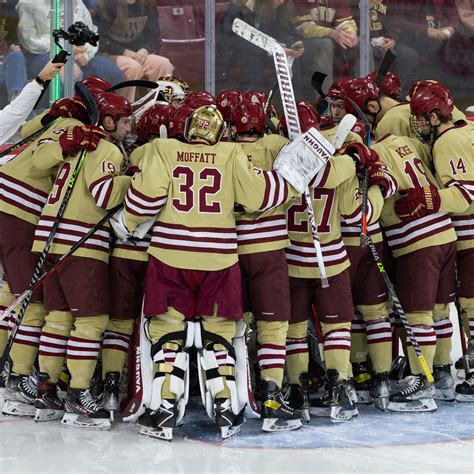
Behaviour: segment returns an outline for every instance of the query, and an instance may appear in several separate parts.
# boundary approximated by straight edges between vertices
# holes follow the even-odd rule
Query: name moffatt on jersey
[[[430,184],[436,185],[436,180],[425,164],[429,159],[426,149],[419,141],[405,137],[399,137],[388,134],[373,145],[373,149],[378,152],[381,162],[386,163],[389,167],[392,174],[398,182],[398,191],[390,198],[385,200],[380,220],[387,241],[395,258],[423,248],[452,242],[456,240],[456,235],[449,215],[445,212],[437,212],[409,222],[401,222],[394,209],[395,202],[400,196],[399,191],[417,187],[424,187]]]
[[[178,268],[211,271],[227,268],[238,261],[236,224],[234,213],[234,203],[241,204],[247,212],[265,211],[278,206],[287,200],[288,192],[294,192],[276,171],[264,171],[254,167],[238,143],[220,142],[212,146],[197,144],[185,144],[171,139],[156,139],[152,143],[144,145],[144,156],[140,166],[141,172],[135,175],[125,200],[124,218],[127,226],[132,232],[140,222],[144,222],[158,214],[152,233],[152,239],[148,252],[155,257],[168,265]]]
[[[463,250],[474,248],[474,123],[465,123],[449,129],[442,133],[436,140],[432,150],[433,161],[436,171],[436,178],[440,186],[451,190],[448,203],[444,204],[445,196],[445,190],[441,190],[442,202],[442,207],[448,207],[452,210],[451,217],[457,236],[457,250]]]
[[[102,139],[95,151],[88,152],[78,176],[50,250],[51,254],[63,254],[101,219],[106,215],[106,211],[115,207],[121,203],[129,186],[131,178],[127,176],[119,176],[123,162],[123,154],[114,144]],[[53,188],[48,197],[36,229],[33,251],[41,252],[50,232],[67,188],[71,176],[80,156],[79,154],[66,159],[57,174]],[[93,258],[107,262],[109,257],[110,243],[110,231],[108,223],[99,229],[92,237],[75,252],[76,256]],[[32,157],[33,163],[40,166],[46,156],[52,159],[59,159],[62,155],[61,147],[56,143],[45,142],[39,145],[35,150]]]
[[[248,254],[281,249],[287,247],[290,243],[286,223],[284,207],[281,205],[268,211],[257,213],[245,213],[235,212],[238,249],[238,254]],[[272,170],[274,161],[279,151],[289,140],[279,135],[267,135],[255,142],[239,143],[247,156],[254,166],[266,171]]]
[[[16,156],[0,167],[0,211],[17,217],[32,224],[36,225],[46,202],[59,166],[63,161],[63,154],[45,154],[41,156],[41,160],[34,160],[32,155],[41,147],[48,143],[57,143],[60,136],[66,128],[82,123],[74,119],[64,119],[57,122],[37,139]]]

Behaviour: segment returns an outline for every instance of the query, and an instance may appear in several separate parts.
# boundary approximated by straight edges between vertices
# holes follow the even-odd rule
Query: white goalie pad
[[[311,128],[306,132],[298,136],[281,149],[275,160],[273,168],[300,193],[304,193],[307,190],[309,183],[322,168],[335,152],[334,146],[315,128]]]

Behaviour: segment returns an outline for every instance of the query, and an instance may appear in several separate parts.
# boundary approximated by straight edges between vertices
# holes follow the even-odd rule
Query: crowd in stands
[[[286,45],[287,53],[296,58],[293,67],[295,88],[299,96],[312,99],[309,77],[314,70],[327,74],[327,85],[342,76],[359,76],[360,17],[359,0],[216,0],[217,49],[216,60],[216,90],[233,87],[243,89],[268,87],[274,81],[272,61],[268,55],[234,35],[231,26],[234,18],[241,18],[275,37]],[[168,74],[186,77],[188,81],[201,86],[204,78],[204,0],[72,0],[75,21],[82,21],[102,37],[97,48],[90,45],[74,47],[74,79],[97,75],[114,84],[127,79],[155,79]],[[386,49],[393,48],[397,55],[393,70],[401,77],[403,90],[416,79],[436,79],[454,89],[456,97],[473,99],[466,77],[474,75],[474,2],[470,0],[371,0],[370,5],[371,48],[369,52],[370,70],[376,68]],[[51,32],[50,23],[50,0],[0,0],[0,102],[4,104],[12,100],[30,79],[34,78],[50,57]],[[133,100],[137,94],[134,88],[123,89],[128,99]]]

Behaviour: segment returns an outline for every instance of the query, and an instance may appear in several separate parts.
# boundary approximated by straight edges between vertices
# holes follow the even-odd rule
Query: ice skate
[[[377,373],[372,376],[371,386],[370,391],[370,395],[374,401],[374,405],[379,409],[383,411],[387,409],[388,404],[388,400],[390,393],[390,386],[389,375],[388,371],[383,373]]]
[[[221,435],[222,439],[226,439],[239,433],[242,424],[244,420],[244,413],[243,409],[238,415],[234,414],[231,407],[231,399],[216,399],[214,403],[214,418],[217,425],[221,430]]]
[[[461,402],[474,402],[474,376],[471,374],[465,381],[456,385],[455,392],[456,401]]]
[[[462,379],[466,378],[465,377],[466,372],[465,363],[467,364],[467,369],[470,374],[474,373],[474,340],[469,340],[468,345],[465,355],[459,358],[455,363],[455,368],[457,372],[457,377]]]
[[[265,432],[279,432],[295,430],[301,428],[302,424],[298,410],[293,407],[290,402],[283,397],[281,390],[272,382],[265,382],[265,401],[262,403],[261,416],[263,420],[262,429]],[[302,401],[298,398],[297,402]]]
[[[34,405],[36,394],[36,388],[35,379],[28,375],[22,375],[11,373],[8,379],[4,397],[5,401],[2,411],[2,414],[16,416],[34,416],[36,411]]]
[[[353,382],[357,395],[357,403],[364,404],[370,404],[374,401],[370,394],[371,380],[372,377],[368,370],[367,363],[352,363],[353,377]]]
[[[453,378],[451,374],[451,365],[446,365],[444,366],[434,366],[435,392],[435,400],[438,400],[451,402],[455,400],[454,382]]]
[[[435,387],[433,383],[428,382],[425,376],[422,374],[410,377],[409,385],[400,392],[389,396],[388,410],[399,412],[433,412],[437,410],[437,406],[434,399],[435,393]]]
[[[158,410],[154,412],[148,409],[144,414],[140,416],[138,423],[140,427],[140,434],[159,439],[171,442],[173,438],[173,430],[177,425],[178,412],[177,403],[175,400],[162,399],[161,404]]]
[[[108,372],[105,377],[104,384],[104,389],[102,397],[103,402],[102,404],[104,409],[109,411],[111,413],[111,417],[113,417],[113,412],[119,410],[119,402],[120,380],[120,372]]]
[[[49,375],[46,373],[40,373],[38,377],[37,395],[34,404],[36,411],[34,418],[34,422],[41,422],[50,421],[58,419],[61,419],[64,414],[64,402],[58,395],[59,390],[56,384],[49,382]]]
[[[69,389],[65,404],[65,413],[60,423],[65,427],[78,428],[84,428],[94,430],[108,430],[111,426],[109,413],[98,405],[92,397],[89,389]]]
[[[6,388],[6,386],[8,378],[10,366],[10,362],[8,359],[5,363],[4,367],[0,375],[0,389],[2,389]]]
[[[301,385],[297,384],[290,384],[289,388],[285,395],[285,399],[286,399],[290,407],[298,412],[303,422],[308,423],[310,422],[310,417],[309,410],[310,406],[309,399],[309,387],[308,374],[302,374],[300,377]]]

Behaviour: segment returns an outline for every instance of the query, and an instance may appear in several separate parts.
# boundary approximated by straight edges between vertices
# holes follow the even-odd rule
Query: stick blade
[[[325,96],[324,92],[322,90],[322,86],[327,76],[327,74],[317,71],[315,71],[312,76],[311,79],[311,84],[314,89],[320,96],[324,98]]]
[[[396,54],[393,49],[388,49],[385,54],[377,72],[376,79],[376,84],[379,88],[381,86],[383,79],[385,75],[389,70],[396,58]]]

